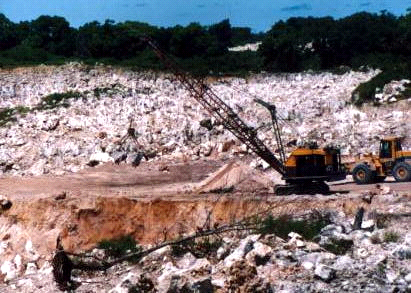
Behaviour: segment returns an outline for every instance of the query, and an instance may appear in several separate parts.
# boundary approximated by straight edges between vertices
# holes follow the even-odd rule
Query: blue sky
[[[65,17],[73,27],[77,27],[94,20],[102,22],[107,19],[111,19],[117,22],[128,20],[146,22],[153,25],[167,27],[179,24],[186,25],[191,22],[199,22],[204,25],[212,24],[229,17],[232,26],[243,26],[250,27],[255,31],[266,31],[276,22],[281,19],[286,19],[293,16],[331,16],[339,18],[361,11],[378,12],[384,9],[397,15],[406,14],[406,9],[411,7],[411,0],[310,0],[210,0],[100,0],[0,0],[0,12],[5,14],[9,19],[15,22],[34,19],[41,15],[56,15]]]

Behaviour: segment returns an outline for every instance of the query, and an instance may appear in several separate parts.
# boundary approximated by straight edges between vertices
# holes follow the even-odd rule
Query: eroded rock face
[[[291,245],[296,237],[292,232],[289,241],[279,239],[274,235],[249,234],[245,232],[232,232],[225,234],[223,242],[220,237],[207,237],[207,243],[219,242],[222,248],[227,251],[224,256],[218,253],[206,253],[206,257],[197,257],[189,251],[176,254],[174,248],[164,247],[149,254],[136,263],[132,264],[124,262],[109,268],[106,273],[73,271],[73,282],[77,287],[76,292],[102,291],[115,293],[120,292],[265,292],[277,292],[282,290],[288,292],[339,292],[343,291],[352,292],[407,292],[411,287],[411,257],[403,252],[409,249],[407,229],[407,222],[395,222],[396,230],[400,237],[397,242],[383,241],[376,244],[374,240],[365,243],[364,239],[373,239],[372,234],[365,230],[338,233],[345,234],[354,240],[349,252],[341,255],[324,250],[316,252],[311,251],[310,242],[301,237],[297,238],[306,245],[302,246]],[[26,242],[26,254],[18,255],[11,259],[3,262],[1,266],[2,278],[10,283],[0,287],[3,292],[34,292],[58,292],[52,278],[50,263],[46,261],[40,265],[43,256],[26,264],[27,256],[37,254],[30,241]],[[96,249],[91,252],[92,257],[104,258],[104,251]],[[388,227],[383,229],[376,229],[374,233],[387,233],[393,229]],[[319,236],[330,235],[330,227],[320,232]],[[352,222],[352,217],[340,217],[339,221]],[[333,222],[334,227],[342,226],[343,222]]]
[[[164,74],[138,73],[104,66],[90,67],[78,64],[68,64],[60,67],[45,66],[0,71],[0,107],[13,109],[11,121],[0,127],[0,170],[3,174],[20,175],[62,174],[109,161],[134,163],[136,154],[143,150],[148,155],[145,159],[151,160],[161,157],[196,159],[214,154],[230,155],[247,151],[236,139],[217,122],[213,120],[179,83],[172,82]],[[345,154],[376,151],[378,138],[385,135],[400,135],[409,136],[409,106],[407,101],[377,108],[366,106],[360,109],[349,105],[352,90],[360,83],[369,80],[377,72],[371,71],[366,73],[354,72],[338,75],[327,73],[315,74],[257,75],[247,79],[233,78],[211,84],[211,89],[252,127],[266,126],[259,129],[259,136],[269,146],[275,145],[268,112],[253,101],[254,95],[277,106],[279,117],[286,119],[282,129],[284,142],[315,140],[322,146],[329,144],[341,145]],[[61,101],[56,98],[50,94],[66,94]],[[132,137],[127,137],[129,126],[135,130]],[[49,98],[48,103],[44,102],[45,97]]]

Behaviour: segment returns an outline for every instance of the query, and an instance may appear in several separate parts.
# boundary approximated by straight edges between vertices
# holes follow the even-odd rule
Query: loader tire
[[[359,164],[353,169],[352,174],[354,181],[358,184],[367,184],[372,183],[374,178],[372,170],[367,165],[363,164]]]
[[[411,177],[411,167],[408,163],[404,162],[400,162],[396,164],[393,169],[393,175],[396,181],[399,182],[403,182],[410,181]]]

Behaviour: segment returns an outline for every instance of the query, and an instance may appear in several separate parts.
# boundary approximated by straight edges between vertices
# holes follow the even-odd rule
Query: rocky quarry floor
[[[53,279],[51,264],[58,234],[62,237],[65,251],[83,256],[84,250],[93,258],[110,260],[109,251],[95,248],[98,242],[130,235],[144,252],[165,242],[195,236],[193,241],[165,246],[130,262],[120,262],[102,271],[92,272],[76,269],[71,273],[75,292],[381,292],[411,292],[410,183],[393,183],[392,177],[382,185],[355,186],[350,179],[332,184],[332,195],[275,197],[272,184],[281,182],[281,178],[250,152],[195,102],[178,82],[166,74],[151,72],[136,72],[104,66],[87,66],[74,63],[61,66],[41,66],[0,71],[0,190],[2,210],[0,216],[0,292],[56,292],[60,291]],[[404,148],[410,149],[410,100],[396,101],[395,94],[403,88],[403,82],[391,83],[378,96],[379,107],[368,105],[356,108],[350,102],[352,92],[359,83],[369,80],[377,71],[341,73],[309,73],[274,75],[253,75],[245,79],[228,77],[208,80],[213,91],[236,111],[247,124],[258,129],[259,137],[275,151],[275,142],[268,112],[253,101],[257,97],[276,105],[280,116],[284,142],[289,153],[296,144],[314,140],[321,146],[339,145],[347,159],[360,153],[377,152],[380,137],[394,135],[404,136]],[[362,227],[352,226],[360,208],[364,209]],[[307,222],[316,227],[309,237],[305,233]],[[266,230],[274,225],[278,230]]]

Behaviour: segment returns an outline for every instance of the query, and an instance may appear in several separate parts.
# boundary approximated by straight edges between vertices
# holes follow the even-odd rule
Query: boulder
[[[303,239],[303,237],[297,233],[293,232],[291,232],[288,234],[289,240],[286,245],[289,247],[294,247],[301,248],[305,247],[305,242],[301,239]]]
[[[45,174],[47,171],[46,166],[47,160],[45,159],[41,159],[34,163],[28,170],[28,174],[35,176],[39,176]]]
[[[254,244],[260,237],[260,235],[250,235],[240,241],[239,245],[235,250],[224,259],[224,265],[227,267],[231,267],[235,262],[243,260],[244,256],[254,248]]]
[[[191,253],[187,253],[177,262],[177,266],[174,266],[173,263],[169,262],[163,265],[161,270],[162,274],[157,278],[158,288],[159,292],[181,292],[177,290],[180,290],[185,286],[191,288],[193,284],[200,280],[209,276],[211,272],[211,265],[209,261],[205,258],[199,259],[195,258]]]
[[[0,195],[0,211],[4,211],[9,210],[12,206],[12,202],[10,200],[5,197]]]
[[[91,165],[95,165],[101,163],[114,162],[113,158],[107,153],[103,152],[96,152],[98,153],[94,153],[90,156],[88,164]]]
[[[323,228],[320,233],[319,240],[318,244],[325,249],[333,253],[338,254],[345,254],[349,250],[350,250],[354,243],[352,236],[343,233],[344,227],[338,225],[332,224]]]
[[[6,282],[16,278],[18,275],[18,271],[15,263],[10,261],[4,261],[0,268],[1,273],[4,275],[4,281]]]
[[[253,248],[250,252],[247,253],[246,258],[252,265],[259,266],[264,265],[270,260],[273,250],[270,246],[264,244],[258,241],[254,243]]]
[[[121,279],[120,283],[116,285],[116,287],[110,290],[109,293],[126,293],[130,292],[132,288],[133,288],[135,283],[137,283],[138,277],[136,274],[129,272],[131,273],[129,273]]]
[[[26,266],[25,275],[32,275],[37,273],[38,269],[38,268],[36,264],[37,263],[29,262]]]
[[[336,271],[331,267],[322,264],[318,264],[320,265],[316,266],[314,273],[315,276],[326,282],[328,282],[335,278],[336,276]]]
[[[316,267],[321,264],[333,262],[336,257],[334,254],[326,252],[312,252],[314,253],[309,253],[299,258],[299,263],[305,268],[309,270]]]
[[[336,271],[351,270],[355,267],[354,266],[355,261],[348,255],[344,255],[339,257],[334,261],[333,267]]]
[[[142,158],[143,160],[144,154],[145,153],[139,152],[137,153],[129,153],[127,156],[126,162],[134,167],[136,167],[140,165]]]
[[[116,151],[110,154],[110,155],[112,158],[114,162],[114,163],[119,164],[127,159],[127,153],[123,151]]]

